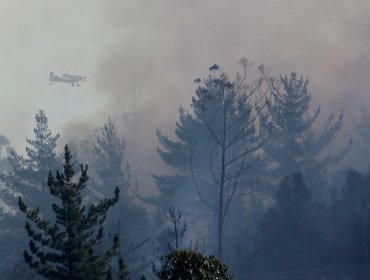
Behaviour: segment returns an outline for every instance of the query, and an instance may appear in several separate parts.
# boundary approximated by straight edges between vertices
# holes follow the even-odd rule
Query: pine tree
[[[274,88],[273,95],[273,101],[268,103],[267,109],[267,113],[261,120],[261,130],[272,135],[270,141],[263,147],[268,165],[268,170],[269,174],[273,174],[275,181],[292,172],[300,172],[308,179],[308,183],[313,186],[322,188],[326,181],[326,175],[329,165],[340,161],[350,151],[352,140],[338,154],[325,156],[324,151],[339,132],[343,125],[343,109],[337,118],[332,112],[325,123],[320,130],[316,125],[318,121],[320,113],[320,105],[315,109],[313,115],[309,116],[312,98],[308,88],[308,81],[297,77],[296,73],[292,72],[290,77],[285,76],[280,78],[283,89],[278,88]]]
[[[123,169],[123,165],[124,153],[126,145],[125,140],[117,135],[117,130],[116,126],[109,116],[107,121],[100,130],[100,135],[96,137],[96,142],[93,147],[93,152],[95,163],[96,171],[99,178],[104,184],[111,185],[109,181],[112,181],[118,183],[121,189],[127,188],[128,183],[127,183]],[[108,190],[101,190],[103,193]]]
[[[175,170],[175,175],[154,176],[155,181],[162,194],[168,197],[178,195],[189,198],[185,204],[194,203],[194,192],[189,191],[188,186],[194,185],[196,199],[214,213],[217,236],[218,257],[222,260],[224,226],[228,211],[234,198],[244,192],[250,185],[251,174],[256,174],[249,169],[259,158],[258,150],[264,143],[266,139],[260,137],[258,130],[258,122],[259,116],[266,106],[271,94],[271,81],[267,76],[266,69],[262,66],[258,67],[257,79],[248,82],[250,73],[250,64],[243,58],[241,64],[241,72],[236,75],[235,81],[230,80],[227,74],[219,71],[219,66],[215,64],[209,68],[210,74],[202,83],[200,79],[194,80],[197,84],[196,94],[192,99],[193,114],[187,113],[180,107],[180,119],[175,131],[177,139],[173,141],[158,132],[158,138],[164,148],[158,150],[163,161]],[[185,205],[178,204],[182,209]]]
[[[292,269],[300,269],[308,267],[318,260],[319,252],[313,250],[320,247],[316,227],[315,223],[323,213],[318,214],[319,205],[311,203],[311,190],[306,184],[301,174],[296,173],[291,176],[285,176],[275,194],[275,205],[271,207],[262,217],[259,224],[259,236],[261,243],[257,250],[257,254],[261,259],[262,265],[262,271],[276,270],[281,271]],[[312,218],[316,221],[313,222]]]
[[[119,134],[115,123],[110,117],[99,130],[99,134],[96,138],[92,150],[93,157],[95,164],[95,169],[97,176],[97,184],[95,188],[98,192],[105,196],[112,192],[111,185],[116,184],[120,190],[121,198],[106,222],[110,228],[117,228],[115,225],[119,226],[118,230],[123,246],[126,250],[132,253],[148,240],[149,224],[149,220],[144,209],[140,206],[141,200],[132,189],[132,185],[129,164],[125,157],[126,142]],[[128,265],[132,268],[136,266],[139,258],[142,264],[143,255],[136,256],[132,254],[125,257]],[[130,269],[133,275],[136,272]]]
[[[194,201],[194,194],[189,196],[187,188],[185,187],[192,184],[192,178],[190,172],[190,155],[189,150],[207,151],[207,145],[211,140],[206,130],[200,121],[180,106],[179,111],[179,119],[176,123],[175,135],[177,139],[173,140],[166,136],[159,130],[157,130],[157,136],[161,147],[156,149],[163,162],[174,170],[173,174],[160,175],[154,174],[153,177],[156,185],[161,195],[158,198],[157,204],[165,211],[172,206],[174,197],[178,195],[182,196],[182,201],[179,201],[179,207],[184,208],[184,206],[189,204],[189,201]],[[194,153],[191,158],[196,164],[195,168],[204,169],[207,165],[207,160],[200,155]],[[185,193],[188,195],[182,195]]]
[[[27,158],[20,155],[13,149],[9,149],[9,155],[8,159],[10,167],[10,171],[0,175],[0,180],[2,180],[6,186],[5,199],[8,204],[14,207],[16,206],[16,196],[21,194],[32,204],[42,206],[44,202],[43,196],[43,192],[46,188],[46,182],[45,177],[47,176],[49,169],[55,169],[58,165],[60,161],[55,151],[57,141],[59,138],[59,134],[53,136],[48,126],[48,119],[43,110],[39,110],[39,112],[35,114],[36,126],[34,129],[34,140],[26,138],[26,142],[30,145],[26,147]]]
[[[111,258],[118,254],[119,238],[115,236],[112,247],[102,255],[97,255],[97,248],[102,242],[104,236],[103,231],[103,224],[107,215],[107,211],[119,201],[119,189],[116,188],[114,198],[100,200],[99,204],[84,205],[82,201],[82,192],[85,188],[88,180],[87,167],[81,166],[81,174],[78,180],[74,179],[75,172],[73,168],[71,153],[66,145],[64,153],[64,168],[62,173],[57,172],[55,178],[49,170],[48,183],[49,191],[53,198],[52,209],[55,215],[55,221],[49,221],[45,219],[39,208],[33,209],[28,207],[23,198],[19,197],[19,209],[26,215],[27,221],[25,227],[30,238],[29,249],[24,252],[24,259],[30,266],[46,279],[74,280],[93,279],[106,279],[110,270],[109,266]]]
[[[356,145],[354,145],[351,155],[353,160],[351,165],[354,165],[354,168],[363,169],[370,166],[368,154],[370,153],[369,141],[370,143],[370,113],[368,109],[364,107],[360,108],[361,114],[359,119],[355,121],[354,126],[355,133],[356,137],[355,136]]]
[[[34,140],[27,138],[26,141],[30,146],[25,148],[28,156],[27,162],[32,169],[37,171],[41,174],[47,173],[51,168],[56,168],[59,162],[56,155],[55,150],[57,143],[56,143],[60,136],[59,134],[53,136],[52,133],[48,127],[48,119],[45,114],[43,110],[39,110],[39,112],[35,115],[36,125],[34,129],[35,138]]]
[[[19,155],[14,149],[10,147],[9,142],[2,138],[1,141],[7,144],[7,151],[5,155],[7,158],[7,167],[1,171],[0,180],[3,187],[0,195],[7,207],[13,214],[7,214],[3,216],[0,222],[3,230],[0,240],[2,249],[0,255],[1,259],[15,265],[14,260],[11,256],[18,255],[21,247],[26,246],[26,241],[23,235],[23,226],[24,222],[20,212],[17,209],[17,199],[19,195],[26,199],[29,205],[33,207],[39,206],[42,208],[47,207],[48,202],[45,198],[47,191],[47,177],[49,168],[56,168],[60,160],[55,151],[56,145],[59,135],[53,135],[48,127],[48,120],[43,110],[39,110],[35,115],[36,124],[34,130],[34,137],[26,139],[27,145],[26,152],[26,156]]]
[[[354,264],[352,265],[367,264],[370,260],[370,237],[369,233],[370,227],[370,171],[366,174],[362,174],[354,170],[348,170],[346,178],[346,182],[342,189],[339,197],[332,202],[331,209],[331,226],[332,234],[330,235],[332,259],[335,260],[334,265],[341,263]]]

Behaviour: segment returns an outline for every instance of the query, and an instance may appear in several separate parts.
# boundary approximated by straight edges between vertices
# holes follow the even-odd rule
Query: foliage
[[[117,279],[122,280],[128,280],[130,279],[128,270],[123,258],[121,256],[118,261],[119,269],[119,278]]]
[[[16,206],[16,198],[15,196],[20,194],[29,201],[32,205],[38,205],[40,206],[44,204],[43,193],[46,188],[46,179],[49,169],[55,169],[58,165],[60,161],[55,151],[59,134],[53,136],[48,127],[48,119],[43,110],[39,110],[39,112],[35,114],[36,126],[34,129],[34,140],[27,138],[26,140],[29,145],[26,148],[27,157],[26,158],[18,154],[14,149],[10,148],[8,160],[10,167],[10,171],[0,175],[0,180],[3,181],[7,188],[3,195],[6,203],[14,207]]]
[[[335,256],[335,265],[339,262],[344,262],[353,264],[366,263],[370,261],[369,250],[370,252],[370,219],[370,172],[365,175],[353,170],[349,170],[347,174],[346,182],[342,189],[340,197],[334,199],[331,206],[330,217],[332,233],[330,237],[334,249],[331,254]]]
[[[0,174],[8,172],[9,166],[10,168],[7,157],[7,152],[10,146],[10,142],[8,138],[4,135],[0,135]]]
[[[95,188],[98,192],[104,196],[113,191],[112,186],[114,184],[118,186],[122,197],[112,211],[106,222],[111,230],[113,227],[113,232],[119,232],[121,241],[125,250],[121,252],[130,268],[131,273],[135,275],[134,267],[140,271],[146,256],[141,255],[135,251],[141,247],[148,241],[149,221],[141,200],[136,194],[134,189],[137,185],[133,188],[131,180],[131,176],[128,162],[125,157],[126,142],[119,134],[115,123],[110,117],[99,130],[99,133],[92,148],[92,153],[95,164],[95,169],[98,179]]]
[[[123,170],[123,160],[124,152],[126,145],[125,139],[118,137],[117,133],[117,129],[113,121],[109,117],[107,121],[100,130],[100,135],[96,137],[96,142],[93,147],[93,151],[95,166],[96,171],[100,180],[105,184],[109,186],[112,185],[110,181],[119,183],[120,188],[127,187],[125,175],[122,170]],[[103,193],[108,190],[102,189]]]
[[[264,147],[267,162],[269,162],[268,172],[274,174],[275,178],[280,178],[292,172],[300,172],[308,179],[308,183],[313,186],[322,188],[326,180],[326,173],[330,164],[337,163],[349,152],[351,146],[352,140],[338,154],[325,156],[323,152],[340,131],[343,125],[343,109],[337,118],[332,112],[326,122],[319,130],[317,124],[321,110],[319,105],[314,111],[312,116],[310,113],[312,97],[308,89],[308,79],[304,80],[303,77],[298,78],[296,73],[292,72],[290,76],[281,77],[280,79],[283,89],[275,87],[273,93],[273,101],[268,103],[268,112],[261,120],[261,130],[272,135],[271,139]]]
[[[301,174],[296,173],[291,176],[286,176],[282,181],[280,186],[275,195],[276,201],[276,205],[270,208],[262,217],[259,224],[261,243],[257,251],[260,258],[265,259],[265,265],[264,270],[284,270],[304,268],[312,264],[312,260],[318,257],[318,255],[313,255],[312,248],[318,248],[318,237],[315,223],[311,219],[312,215],[317,214],[312,212],[313,209],[318,209],[320,205],[313,205],[311,202],[311,192],[305,183]]]
[[[75,171],[71,162],[71,153],[66,145],[64,153],[64,168],[62,173],[57,172],[55,177],[49,171],[48,186],[51,194],[55,200],[52,204],[52,208],[55,215],[55,222],[46,220],[40,212],[39,208],[33,209],[28,207],[23,199],[19,196],[19,209],[26,215],[27,221],[25,227],[30,238],[29,245],[29,250],[24,252],[24,261],[46,279],[66,279],[70,280],[87,279],[104,279],[108,275],[110,259],[118,253],[119,239],[116,235],[112,247],[102,255],[97,255],[97,250],[103,239],[103,223],[106,217],[108,209],[117,203],[119,199],[119,189],[116,188],[114,198],[104,199],[97,204],[88,206],[83,204],[81,193],[85,188],[88,180],[87,167],[81,166],[81,174],[78,180],[74,180]]]
[[[20,255],[19,249],[27,245],[23,232],[24,221],[22,216],[17,210],[17,199],[20,194],[26,200],[28,204],[33,207],[40,206],[43,210],[49,202],[45,198],[47,191],[47,177],[49,168],[53,169],[56,168],[61,160],[55,151],[59,134],[53,135],[48,126],[48,119],[43,110],[39,110],[35,115],[34,138],[26,138],[27,145],[26,150],[26,156],[19,155],[14,149],[10,147],[9,142],[6,138],[0,136],[1,147],[2,157],[7,157],[6,162],[6,167],[1,169],[0,179],[2,188],[0,196],[4,203],[5,212],[0,219],[1,226],[0,241],[1,250],[0,257],[7,268],[17,267],[15,263],[14,255]],[[44,213],[49,216],[49,211]]]
[[[361,117],[359,121],[355,123],[355,130],[359,137],[359,141],[356,142],[357,146],[359,146],[367,153],[369,152],[369,148],[368,144],[370,139],[370,113],[365,107],[361,108]]]
[[[369,159],[368,155],[370,152],[370,148],[369,144],[370,140],[370,112],[367,108],[363,107],[360,110],[361,114],[359,119],[354,122],[355,142],[351,156],[351,163],[353,168],[361,169],[361,170],[369,166]]]
[[[232,277],[228,270],[227,266],[220,263],[218,259],[213,256],[204,256],[197,252],[189,250],[180,250],[161,257],[161,267],[159,271],[154,270],[156,275],[159,279],[174,280],[190,280],[194,279],[199,280],[221,279],[220,280],[232,279]]]
[[[176,212],[175,207],[170,207],[168,211],[165,214],[166,220],[172,225],[166,228],[159,236],[158,239],[161,246],[160,250],[169,253],[179,249],[182,241],[184,237],[187,227],[186,221],[182,221],[182,212],[178,208]]]
[[[186,221],[184,222],[181,221],[182,217],[182,213],[178,208],[176,213],[174,207],[170,207],[168,213],[166,213],[166,218],[173,226],[173,235],[175,242],[175,250],[178,250],[179,248],[180,243],[186,231],[187,225],[186,226]]]
[[[157,149],[163,161],[175,171],[175,175],[154,176],[155,181],[162,195],[170,202],[169,198],[177,195],[187,198],[186,204],[193,204],[197,200],[213,212],[217,236],[218,257],[222,258],[222,247],[224,226],[227,214],[234,197],[245,191],[247,177],[254,173],[249,172],[251,167],[259,158],[257,151],[264,143],[266,139],[262,139],[258,133],[258,121],[260,113],[264,110],[271,94],[271,82],[263,65],[258,68],[257,79],[247,84],[250,74],[251,63],[242,58],[241,63],[241,72],[236,75],[235,81],[230,80],[226,73],[221,72],[219,66],[215,64],[209,68],[210,74],[203,82],[199,79],[194,80],[197,84],[196,94],[192,99],[193,115],[180,108],[180,118],[175,131],[177,139],[173,141],[158,132],[158,137],[163,149]],[[195,185],[195,193],[187,189],[189,185]]]

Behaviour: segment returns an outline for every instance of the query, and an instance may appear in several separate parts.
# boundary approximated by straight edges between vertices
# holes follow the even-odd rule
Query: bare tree
[[[184,236],[187,228],[186,221],[182,223],[182,214],[180,210],[175,211],[175,207],[170,207],[168,213],[165,213],[166,218],[173,226],[173,232],[172,232],[175,239],[175,250],[178,250],[179,248],[180,243]],[[168,246],[170,247],[169,243]]]
[[[208,78],[202,82],[198,79],[194,80],[198,85],[195,96],[192,101],[195,117],[205,126],[210,138],[209,149],[197,151],[190,146],[190,171],[200,200],[208,207],[216,211],[218,218],[218,257],[222,260],[223,248],[223,230],[227,214],[231,203],[235,195],[240,194],[247,187],[243,181],[251,167],[259,158],[258,151],[266,141],[268,136],[262,138],[259,134],[259,116],[265,109],[271,98],[273,84],[267,73],[266,68],[262,66],[258,67],[257,76],[252,77],[255,73],[250,71],[253,65],[243,58],[240,63],[242,70],[237,73],[235,81],[231,82],[227,75],[219,70],[219,66],[215,64],[209,68],[210,74]],[[202,181],[204,177],[204,171],[194,168],[195,158],[199,158],[199,152],[204,157],[209,157],[209,172],[217,197],[217,202],[207,198],[202,188]]]

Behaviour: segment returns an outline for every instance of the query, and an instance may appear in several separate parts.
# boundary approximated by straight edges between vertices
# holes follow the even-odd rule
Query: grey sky
[[[18,151],[24,150],[26,136],[32,136],[33,114],[40,108],[45,109],[53,132],[61,132],[64,141],[91,128],[102,124],[108,115],[119,117],[123,110],[128,111],[134,102],[136,112],[127,128],[128,149],[134,168],[144,168],[150,176],[152,171],[151,160],[155,158],[155,129],[160,128],[168,133],[173,130],[179,105],[188,106],[194,91],[193,78],[207,76],[207,67],[216,62],[232,75],[237,69],[237,61],[243,56],[271,67],[273,75],[287,74],[292,70],[309,77],[311,91],[316,101],[337,112],[343,107],[347,115],[355,114],[361,104],[369,105],[370,71],[370,2],[363,0],[314,0],[308,1],[294,0],[222,0],[119,0],[59,1],[35,0],[31,1],[11,0],[0,0],[0,66],[1,108],[0,112],[1,134],[5,134]],[[87,75],[89,80],[78,89],[62,84],[49,85],[46,78],[50,70],[58,74],[69,73]]]

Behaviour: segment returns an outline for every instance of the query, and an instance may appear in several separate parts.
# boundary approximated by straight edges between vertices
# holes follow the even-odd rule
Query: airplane
[[[49,72],[49,75],[48,80],[50,81],[50,85],[52,85],[53,82],[58,82],[69,83],[73,86],[76,84],[78,88],[80,86],[79,82],[84,81],[86,81],[86,76],[72,75],[66,73],[62,76],[58,76],[54,75],[54,72]]]

